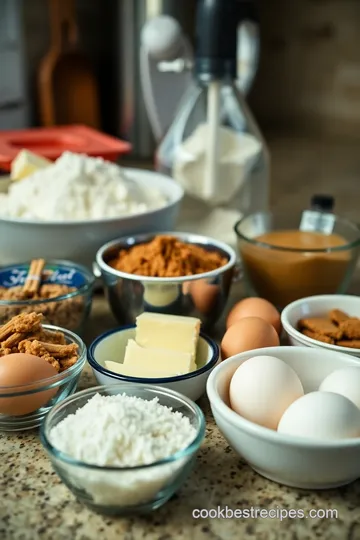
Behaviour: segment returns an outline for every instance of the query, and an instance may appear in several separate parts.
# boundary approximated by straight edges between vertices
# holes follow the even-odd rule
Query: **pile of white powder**
[[[49,438],[54,447],[73,458],[90,464],[103,466],[134,467],[153,463],[168,457],[185,448],[194,440],[196,433],[188,418],[180,413],[160,404],[157,398],[150,401],[127,395],[102,396],[97,393],[81,408],[61,421],[50,431]],[[97,504],[125,505],[134,505],[144,503],[152,499],[160,489],[166,486],[181,469],[190,458],[186,457],[171,463],[142,470],[105,472],[104,471],[73,469],[71,473],[73,482],[81,489],[85,490]]]
[[[149,186],[145,193],[136,182],[128,177],[123,169],[117,165],[104,160],[70,152],[65,152],[52,164],[45,168],[41,169],[22,180],[12,183],[7,194],[0,194],[0,215],[4,217],[30,219],[42,221],[48,220],[55,221],[88,220],[127,216],[141,213],[161,207],[167,203],[164,196]]]

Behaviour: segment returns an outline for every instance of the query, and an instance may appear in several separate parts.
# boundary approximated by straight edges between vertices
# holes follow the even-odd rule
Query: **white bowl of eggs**
[[[221,432],[232,448],[245,459],[254,470],[266,478],[288,486],[307,489],[329,489],[350,483],[360,477],[360,368],[357,359],[348,355],[319,349],[303,347],[271,347],[242,353],[225,360],[212,371],[207,383],[207,392],[215,420]]]

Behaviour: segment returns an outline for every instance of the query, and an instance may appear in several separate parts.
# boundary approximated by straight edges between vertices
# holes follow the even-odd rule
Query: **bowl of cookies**
[[[317,347],[349,354],[360,358],[360,297],[349,295],[320,295],[301,299],[290,304],[284,309],[281,315],[281,322],[291,344],[312,347]]]
[[[35,312],[18,314],[0,327],[0,431],[19,431],[38,427],[51,408],[74,392],[81,372],[86,360],[86,348],[82,340],[75,334],[60,327],[43,324],[43,318],[41,314]]]
[[[91,272],[86,268],[73,262],[57,260],[47,261],[43,259],[34,259],[32,261],[0,268],[0,325],[4,325],[16,315],[35,312],[42,315],[44,323],[64,328],[77,333],[81,333],[85,322],[90,312],[95,279]]]

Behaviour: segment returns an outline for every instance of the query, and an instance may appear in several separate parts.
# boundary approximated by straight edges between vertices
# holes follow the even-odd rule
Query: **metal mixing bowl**
[[[202,321],[203,328],[211,327],[220,317],[226,304],[233,279],[236,257],[235,251],[226,244],[207,237],[188,233],[171,232],[162,234],[174,236],[183,242],[198,245],[210,251],[217,251],[229,261],[225,265],[213,271],[194,275],[176,278],[148,277],[118,271],[106,264],[117,255],[120,249],[126,249],[138,244],[148,243],[155,238],[156,233],[123,238],[107,243],[97,252],[96,263],[103,280],[107,297],[111,308],[114,315],[121,325],[134,324],[138,315],[145,311],[197,317]]]

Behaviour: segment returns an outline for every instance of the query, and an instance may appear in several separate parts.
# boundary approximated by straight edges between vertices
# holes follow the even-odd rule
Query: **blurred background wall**
[[[307,133],[323,134],[330,137],[339,136],[360,137],[360,0],[262,0],[260,4],[262,37],[262,55],[257,80],[252,92],[250,102],[263,126],[272,129],[297,130]]]
[[[360,138],[360,0],[260,0],[259,5],[261,20],[262,51],[258,75],[249,99],[250,104],[264,132],[298,132],[304,134],[337,137]],[[118,113],[116,109],[116,92],[114,67],[119,50],[116,15],[118,0],[77,0],[78,17],[83,45],[91,57],[100,81],[105,130],[114,131],[114,123]],[[24,36],[26,87],[30,102],[31,123],[37,123],[36,90],[36,74],[39,62],[49,46],[48,0],[9,0],[19,2]]]

